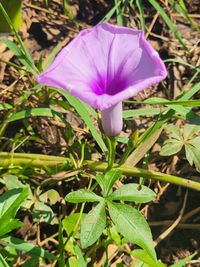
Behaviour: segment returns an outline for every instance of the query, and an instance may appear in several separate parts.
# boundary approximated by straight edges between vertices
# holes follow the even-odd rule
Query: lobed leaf
[[[163,146],[160,151],[160,155],[163,156],[168,156],[173,155],[179,152],[182,148],[184,143],[181,141],[174,139],[170,139],[166,141],[165,142]]]

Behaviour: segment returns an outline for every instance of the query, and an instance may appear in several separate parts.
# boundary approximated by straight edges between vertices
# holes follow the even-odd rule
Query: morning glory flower
[[[143,31],[124,27],[117,26],[107,23],[101,23],[89,29],[82,30],[75,39],[62,49],[48,69],[37,77],[37,81],[42,84],[66,90],[72,95],[76,97],[95,108],[100,110],[102,115],[102,126],[106,134],[110,136],[117,136],[122,129],[123,122],[122,119],[122,101],[136,95],[145,89],[165,79],[167,73],[163,62],[156,51],[152,47],[145,39]]]

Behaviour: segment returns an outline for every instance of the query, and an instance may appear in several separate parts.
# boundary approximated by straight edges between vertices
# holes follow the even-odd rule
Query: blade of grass
[[[4,38],[0,38],[0,41],[7,45],[7,46],[13,53],[24,66],[30,71],[34,74],[35,74],[35,70],[34,72],[33,67],[29,60],[26,56],[19,48],[16,44],[8,39]]]
[[[182,37],[177,29],[174,24],[164,10],[159,4],[158,1],[154,0],[148,0],[151,5],[157,10],[169,28],[174,34],[179,41],[182,46],[186,49],[187,49],[187,48],[182,38]]]
[[[145,21],[143,8],[142,1],[140,0],[136,0],[136,4],[138,8],[140,16],[140,22],[142,30],[145,32]]]
[[[115,0],[116,11],[117,23],[119,26],[123,26],[123,19],[121,7],[120,5],[121,1],[119,0]]]
[[[127,159],[125,162],[125,165],[130,166],[135,166],[145,155],[152,147],[155,144],[159,137],[162,132],[164,125],[164,123],[161,128],[154,131],[154,133],[150,135],[150,137],[143,142],[138,146],[137,147],[131,154]]]
[[[187,11],[186,7],[184,3],[184,1],[180,1],[179,0],[180,4],[179,3],[172,0],[169,0],[170,5],[180,14],[181,14],[190,25],[199,32],[200,32],[200,29],[193,19],[190,17]]]
[[[53,110],[49,108],[31,108],[29,109],[20,111],[16,113],[11,115],[8,119],[8,122],[12,122],[23,119],[34,116],[54,117],[57,119],[63,120],[63,118],[61,114],[60,113]]]
[[[116,11],[116,9],[120,6],[121,2],[122,1],[118,1],[118,3],[114,5],[114,6],[104,17],[100,22],[106,22],[113,16]]]
[[[23,52],[23,53],[27,59],[28,62],[29,60],[30,65],[36,73],[38,72],[36,67],[35,66],[34,62],[31,56],[26,48],[23,43],[19,35],[13,25],[10,18],[9,17],[2,4],[0,2],[0,9],[4,16],[11,29],[11,30],[14,34],[17,40],[19,45],[20,45],[21,49]]]
[[[52,62],[57,54],[61,48],[61,44],[59,42],[52,51],[50,55],[44,65],[44,70],[46,70]]]
[[[78,99],[72,96],[66,91],[54,88],[54,90],[55,90],[65,97],[70,104],[70,105],[74,107],[77,112],[83,120],[87,126],[90,130],[92,135],[101,149],[104,153],[107,152],[107,148],[104,142],[101,137],[97,131],[91,118],[88,113],[87,108],[86,108],[84,103]]]
[[[136,109],[123,111],[123,118],[126,119],[131,118],[137,116],[146,116],[157,115],[161,113],[161,109],[159,108],[153,108],[149,109],[146,108],[142,109]]]

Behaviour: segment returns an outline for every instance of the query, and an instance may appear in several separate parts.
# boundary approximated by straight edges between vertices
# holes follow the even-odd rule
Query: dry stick
[[[148,222],[148,224],[152,227],[160,227],[172,225],[174,221],[170,220],[165,220],[167,221],[156,221]],[[193,224],[187,223],[189,224],[183,223],[179,223],[176,227],[176,228],[183,229],[200,229],[200,224]]]
[[[164,239],[168,236],[179,223],[180,222],[182,217],[185,210],[186,204],[188,193],[188,191],[186,191],[184,198],[183,205],[179,214],[179,215],[172,225],[159,236],[154,242],[154,247],[155,247]]]
[[[37,6],[35,5],[30,4],[26,3],[26,6],[37,10],[48,14],[53,14],[55,13],[51,11]],[[70,30],[71,31],[75,33],[78,33],[79,31],[78,29],[74,29],[70,27],[65,24],[65,28]],[[59,18],[60,17],[64,19],[68,20],[70,19],[66,16],[61,14],[59,14]]]
[[[46,167],[72,170],[72,163],[71,159],[62,157],[37,154],[15,153],[0,152],[0,166],[3,168],[8,168],[11,166],[29,166],[33,168],[42,168]],[[114,164],[113,168],[118,168],[125,176],[138,177],[143,177],[147,179],[152,179],[174,184],[195,190],[200,191],[200,183],[195,181],[190,180],[185,178],[175,176],[153,171],[149,171],[145,169],[123,165],[119,166],[118,164]],[[105,172],[107,168],[107,162],[101,162],[89,161],[85,160],[87,161],[83,161],[83,164],[79,171],[83,170],[86,171],[86,170],[98,172]]]
[[[146,39],[148,37],[153,27],[156,22],[156,20],[157,20],[159,16],[159,12],[157,12],[152,21],[148,29],[146,34],[145,35]]]
[[[183,216],[181,220],[182,223],[186,222],[188,219],[195,215],[195,214],[200,212],[200,207],[198,207],[190,211]]]

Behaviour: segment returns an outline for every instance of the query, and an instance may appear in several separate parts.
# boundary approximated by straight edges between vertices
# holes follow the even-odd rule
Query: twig
[[[190,211],[183,216],[181,220],[182,223],[186,222],[187,220],[196,214],[200,212],[200,207],[198,207]]]
[[[184,197],[183,205],[179,214],[179,215],[172,225],[167,229],[154,241],[154,245],[155,247],[164,239],[168,236],[179,223],[180,222],[185,210],[187,200],[188,192],[187,190]]]
[[[165,220],[167,221],[156,221],[148,222],[151,227],[156,227],[167,226],[172,225],[174,221],[170,220]],[[176,228],[183,229],[200,229],[200,224],[193,224],[179,223],[176,227]]]
[[[145,35],[146,39],[148,37],[153,27],[156,22],[156,20],[157,20],[159,16],[159,12],[157,12],[152,21],[148,29],[146,34]]]

